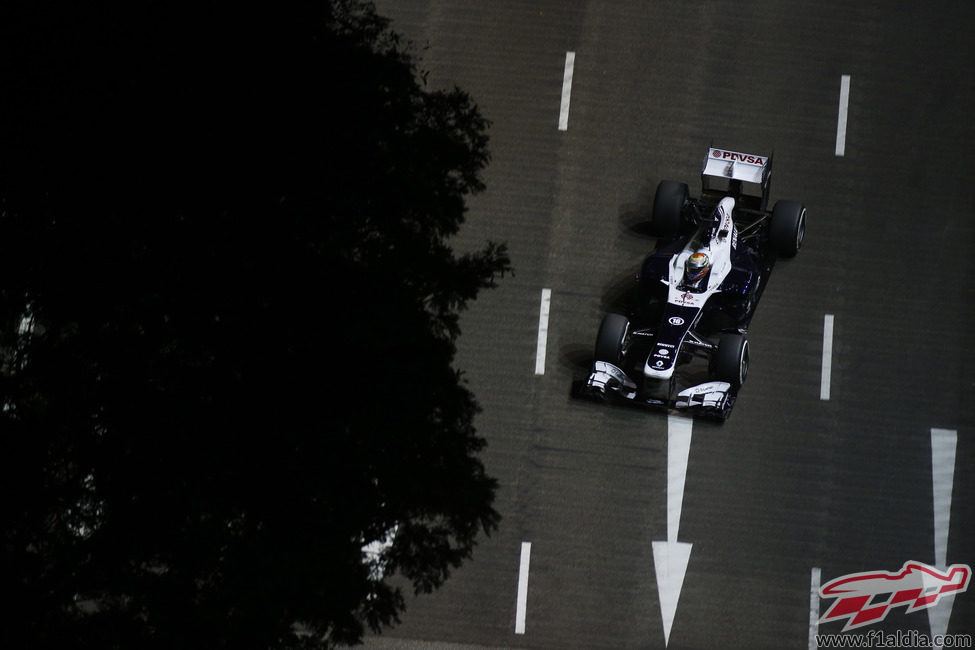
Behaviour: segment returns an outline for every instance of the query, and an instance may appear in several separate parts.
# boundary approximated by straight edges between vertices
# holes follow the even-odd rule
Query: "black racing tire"
[[[623,315],[608,312],[604,317],[598,332],[595,350],[595,360],[607,362],[619,366],[622,358],[624,341],[629,329],[629,320]]]
[[[734,386],[739,386],[743,384],[747,375],[749,360],[748,342],[746,335],[735,333],[725,333],[721,335],[716,351],[713,354],[711,360],[711,372],[717,380],[728,382]]]
[[[802,245],[805,233],[806,217],[806,206],[800,202],[788,200],[780,200],[774,205],[770,227],[770,240],[776,252],[783,257],[795,257]]]
[[[677,235],[681,227],[683,208],[689,197],[688,186],[684,183],[665,180],[659,183],[655,195],[651,223],[654,230],[658,235],[665,237],[672,237]]]

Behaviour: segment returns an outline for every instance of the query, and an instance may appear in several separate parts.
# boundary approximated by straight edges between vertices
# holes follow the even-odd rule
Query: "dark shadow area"
[[[613,277],[604,288],[600,305],[602,312],[620,313],[626,315],[636,300],[637,280],[640,269],[639,265],[628,269]]]
[[[461,227],[468,197],[482,190],[489,123],[463,89],[431,90],[406,44],[367,3],[338,1],[269,7],[237,3],[7,3],[0,24],[0,314],[0,507],[6,624],[0,636],[4,648],[317,648],[357,642],[365,629],[392,625],[403,608],[403,594],[380,576],[398,575],[419,593],[438,588],[501,518],[493,506],[497,484],[478,458],[486,442],[472,426],[479,404],[452,366],[460,312],[511,267],[504,245],[487,242],[481,250],[457,258],[443,241]],[[388,539],[392,546],[370,555],[363,548]]]
[[[592,365],[593,359],[593,346],[579,343],[575,344],[563,345],[560,349],[560,358],[563,366],[573,371],[573,377],[581,372],[587,375]]]
[[[586,390],[586,383],[593,364],[593,344],[588,345],[577,343],[562,346],[560,350],[560,358],[564,367],[570,370],[572,378],[570,382],[569,393],[570,397],[574,398],[594,400],[599,402],[603,400]],[[595,332],[592,337],[595,341]]]
[[[648,183],[642,186],[638,195],[632,203],[623,204],[619,210],[619,220],[624,232],[646,239],[656,238],[656,234],[651,224],[654,196],[656,184]]]

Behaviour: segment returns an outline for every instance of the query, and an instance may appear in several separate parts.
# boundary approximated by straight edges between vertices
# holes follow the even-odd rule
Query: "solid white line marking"
[[[535,372],[536,375],[543,375],[545,367],[548,328],[551,294],[551,289],[547,288],[543,288],[541,294],[540,313],[539,318]]]
[[[821,581],[821,569],[815,566],[811,571],[810,600],[809,635],[808,646],[809,650],[817,650],[818,646],[817,639],[819,620],[819,612],[820,598],[819,593]]]
[[[851,79],[850,75],[842,75],[841,79],[839,103],[836,140],[835,156],[845,156],[845,150],[850,84]]]
[[[575,53],[570,51],[566,53],[561,102],[558,130],[563,131],[567,129],[572,80],[573,76]]]
[[[527,600],[528,580],[531,550],[531,542],[523,542],[521,546],[521,550],[517,597],[515,632],[517,634],[525,634],[525,627]]]
[[[830,400],[831,369],[832,361],[833,336],[834,315],[830,314],[826,314],[824,319],[823,342],[822,367],[820,400]]]

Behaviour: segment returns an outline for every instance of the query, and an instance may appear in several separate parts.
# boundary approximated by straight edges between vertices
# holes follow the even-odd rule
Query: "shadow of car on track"
[[[652,209],[656,183],[649,183],[642,186],[636,198],[633,202],[622,204],[618,210],[618,216],[620,228],[623,234],[643,239],[643,240],[656,238],[651,222]]]

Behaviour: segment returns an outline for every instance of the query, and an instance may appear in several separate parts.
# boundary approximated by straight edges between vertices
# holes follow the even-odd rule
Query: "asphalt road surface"
[[[435,594],[410,597],[401,625],[366,639],[369,648],[814,648],[814,633],[840,633],[845,622],[817,621],[835,601],[818,595],[818,587],[847,574],[870,572],[893,576],[911,561],[942,569],[975,561],[975,214],[975,4],[953,2],[737,2],[381,0],[377,9],[421,49],[431,87],[458,85],[471,93],[492,125],[487,190],[470,201],[469,220],[454,245],[463,252],[489,239],[508,242],[515,271],[464,313],[457,361],[483,408],[475,423],[489,444],[482,460],[499,482],[500,527]],[[778,263],[750,328],[751,368],[730,421],[718,424],[578,400],[571,384],[587,375],[599,319],[613,305],[655,243],[645,227],[655,187],[662,178],[683,181],[699,192],[701,162],[709,145],[775,157],[771,199],[801,199],[809,209],[805,245],[796,258]],[[919,611],[889,604],[884,619],[853,633],[975,635],[974,587]],[[547,329],[539,315],[548,289]]]

